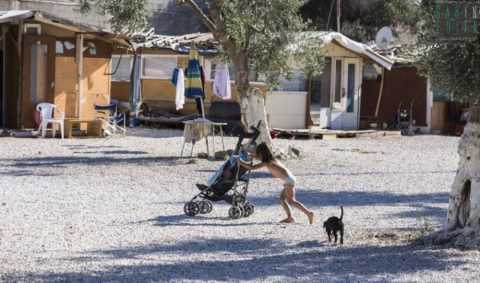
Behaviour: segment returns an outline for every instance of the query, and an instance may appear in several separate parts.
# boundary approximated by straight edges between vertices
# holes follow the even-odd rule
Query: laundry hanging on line
[[[175,99],[176,109],[177,111],[184,108],[183,107],[185,102],[185,81],[183,69],[175,68],[173,74],[171,82],[175,85],[176,89],[176,94]]]
[[[203,85],[202,85],[200,65],[199,61],[196,59],[190,59],[188,63],[188,67],[185,72],[186,83],[185,86],[185,96],[188,98],[195,98],[204,97]]]
[[[231,97],[231,90],[230,77],[229,72],[228,65],[223,63],[219,63],[216,68],[214,81],[213,85],[213,89],[214,95],[223,99],[230,99]]]

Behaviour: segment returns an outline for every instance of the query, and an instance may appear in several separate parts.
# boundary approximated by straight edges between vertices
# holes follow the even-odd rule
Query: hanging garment
[[[204,97],[202,96],[204,95],[203,91],[201,79],[200,65],[198,60],[194,59],[190,59],[188,63],[188,67],[185,73],[186,82],[185,89],[185,96],[188,98]]]
[[[177,82],[178,76],[179,68],[175,68],[172,75],[171,81],[174,86],[178,85],[177,84]]]
[[[131,78],[132,82],[129,91],[129,95],[130,109],[137,118],[141,111],[142,100],[141,85],[141,57],[138,53],[134,57],[134,63]]]
[[[214,81],[213,85],[213,89],[214,95],[223,99],[230,99],[231,97],[231,88],[229,71],[228,66],[227,64],[219,64],[216,69]]]
[[[205,74],[204,70],[202,66],[200,66],[201,81],[202,83],[202,92],[203,90],[202,98],[205,99]]]
[[[177,111],[184,108],[183,107],[185,102],[185,95],[184,97],[185,91],[185,84],[184,73],[182,69],[177,69],[176,80],[176,109]]]

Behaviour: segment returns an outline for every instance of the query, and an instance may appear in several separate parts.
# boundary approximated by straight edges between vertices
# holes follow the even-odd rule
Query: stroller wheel
[[[243,214],[243,210],[238,206],[232,206],[229,210],[228,212],[231,219],[237,219],[241,218]]]
[[[244,211],[245,209],[244,216],[244,217],[248,217],[254,213],[254,205],[248,202],[244,205]]]
[[[246,199],[244,195],[240,194],[235,194],[233,197],[233,202],[238,205],[238,204],[242,204],[245,203]]]
[[[194,202],[189,202],[184,205],[184,211],[187,216],[194,216],[200,213],[200,207],[198,203]]]
[[[199,204],[200,213],[202,214],[206,214],[210,213],[213,209],[213,206],[211,202],[209,201],[203,200],[205,201],[201,201],[197,204]]]

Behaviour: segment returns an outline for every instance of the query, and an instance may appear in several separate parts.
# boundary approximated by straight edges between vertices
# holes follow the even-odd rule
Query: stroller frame
[[[234,219],[238,219],[242,217],[248,217],[254,213],[254,205],[247,201],[247,197],[251,172],[251,170],[244,169],[238,164],[230,164],[233,162],[237,162],[242,159],[240,153],[244,153],[241,149],[244,137],[242,133],[239,138],[235,151],[216,173],[209,179],[214,181],[209,183],[209,186],[197,184],[197,187],[202,191],[197,194],[188,202],[184,205],[184,211],[187,216],[194,216],[198,214],[208,214],[213,210],[213,206],[212,202],[224,201],[233,206],[231,206],[228,212],[230,218]],[[227,166],[235,166],[235,174],[230,188],[224,191],[220,191],[220,195],[217,194],[216,189],[219,190],[215,186],[219,185],[217,182],[219,177],[225,172]],[[257,128],[252,127],[254,131],[254,135],[249,143],[250,145],[254,144],[259,135],[259,132]],[[241,170],[245,170],[241,175]]]

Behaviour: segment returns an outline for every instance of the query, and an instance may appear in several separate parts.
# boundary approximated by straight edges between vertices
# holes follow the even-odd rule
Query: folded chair
[[[103,126],[104,134],[108,136],[119,134],[126,135],[126,117],[125,113],[119,113],[117,105],[118,104],[112,103],[107,105],[95,105],[95,109],[97,113],[97,119],[102,120],[103,122]]]
[[[40,125],[38,130],[41,131],[43,137],[45,138],[48,124],[52,124],[52,136],[55,137],[56,131],[56,125],[59,124],[61,133],[61,138],[64,139],[64,123],[65,113],[59,110],[55,104],[47,103],[41,103],[36,106],[36,110],[40,112],[40,116],[41,120]],[[55,119],[54,115],[55,109],[59,114]]]

